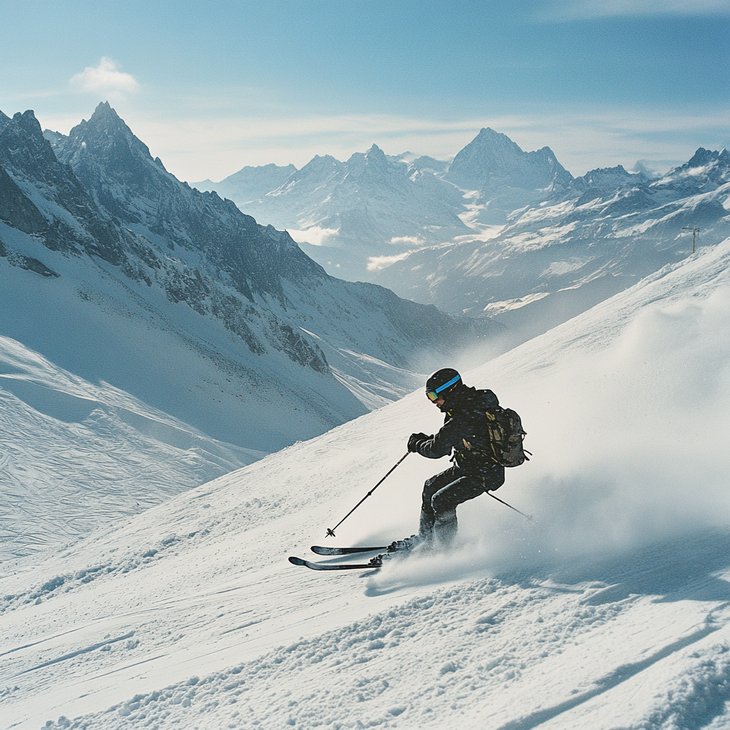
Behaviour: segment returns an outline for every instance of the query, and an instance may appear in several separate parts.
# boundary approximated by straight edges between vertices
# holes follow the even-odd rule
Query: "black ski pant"
[[[480,473],[466,472],[457,466],[453,466],[427,480],[424,485],[419,530],[419,534],[429,542],[435,540],[445,547],[453,542],[458,528],[456,513],[457,506],[486,492],[498,489],[505,481],[504,467],[495,465],[485,467]]]

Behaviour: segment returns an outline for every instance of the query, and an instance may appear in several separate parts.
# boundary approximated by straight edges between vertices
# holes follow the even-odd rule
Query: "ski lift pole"
[[[486,491],[488,495],[509,508],[518,513],[524,517],[529,521],[532,521],[533,519],[532,515],[528,515],[522,512],[506,502],[497,497],[489,491]]]
[[[335,537],[335,530],[372,494],[399,465],[403,462],[410,452],[406,452],[406,454],[402,457],[397,462],[380,480],[353,508],[337,524],[334,528],[327,528],[326,537]]]

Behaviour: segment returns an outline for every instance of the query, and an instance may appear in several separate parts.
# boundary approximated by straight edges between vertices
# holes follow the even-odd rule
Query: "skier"
[[[427,458],[439,458],[451,454],[452,466],[427,480],[424,485],[418,534],[392,545],[393,550],[410,549],[422,543],[426,546],[449,547],[457,535],[457,506],[486,492],[498,489],[505,482],[505,469],[491,458],[483,447],[487,438],[485,424],[485,409],[499,405],[497,397],[491,390],[479,390],[465,385],[457,371],[450,368],[443,368],[431,375],[426,382],[426,395],[445,415],[444,424],[436,434],[413,433],[408,440],[408,451],[418,453]]]
[[[450,547],[458,532],[456,510],[459,505],[484,493],[490,493],[501,487],[505,480],[505,466],[515,467],[527,461],[529,452],[523,449],[524,430],[519,416],[514,410],[501,408],[497,397],[491,390],[479,390],[465,385],[456,369],[444,368],[431,375],[426,382],[426,395],[445,415],[444,424],[436,434],[414,433],[408,439],[408,453],[416,452],[427,458],[440,458],[450,454],[453,466],[427,480],[424,485],[418,534],[392,543],[386,547],[359,546],[336,548],[312,547],[312,551],[321,555],[347,555],[385,549],[366,563],[343,563],[335,564],[314,562],[293,556],[288,559],[291,563],[317,570],[345,570],[382,567],[384,560],[395,553],[421,547]],[[531,518],[505,502],[507,506],[526,517]],[[405,456],[387,473],[386,478],[403,460]],[[334,536],[334,529],[328,529],[328,535]]]

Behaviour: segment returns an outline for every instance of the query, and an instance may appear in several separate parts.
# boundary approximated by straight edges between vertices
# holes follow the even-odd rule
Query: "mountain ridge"
[[[311,257],[323,264],[332,273],[351,280],[362,280],[368,258],[397,254],[413,246],[441,240],[444,230],[449,237],[468,233],[470,229],[460,218],[465,209],[461,197],[451,184],[441,181],[431,172],[404,161],[389,158],[374,143],[366,152],[353,154],[346,162],[340,162],[330,155],[316,156],[300,169],[294,172],[280,185],[257,200],[233,199],[239,207],[259,219],[287,229]],[[230,187],[222,186],[221,190],[232,192]]]
[[[700,228],[700,245],[715,245],[730,232],[730,219],[722,188],[730,179],[729,152],[699,149],[688,162],[658,176],[628,171],[621,165],[591,170],[576,179],[562,167],[548,146],[528,153],[503,134],[486,127],[445,166],[427,163],[422,171],[413,152],[386,158],[399,173],[443,200],[466,228],[433,225],[425,236],[426,218],[420,216],[414,197],[403,196],[399,201],[399,227],[378,233],[371,220],[378,216],[387,229],[393,219],[382,198],[393,189],[390,184],[362,185],[347,199],[347,214],[359,240],[342,235],[345,205],[341,202],[341,187],[333,184],[337,172],[350,168],[331,157],[316,157],[280,187],[253,203],[261,220],[270,215],[302,229],[290,231],[304,249],[329,271],[340,270],[348,276],[382,284],[404,297],[436,306],[445,311],[492,319],[511,330],[504,346],[526,340],[636,282],[640,278],[688,254],[685,229]],[[308,193],[297,198],[297,215],[287,219],[287,200],[307,183]],[[372,145],[368,152],[352,155],[349,164],[358,168],[379,149]],[[379,170],[384,170],[383,156],[377,155]],[[438,207],[429,212],[439,218]]]

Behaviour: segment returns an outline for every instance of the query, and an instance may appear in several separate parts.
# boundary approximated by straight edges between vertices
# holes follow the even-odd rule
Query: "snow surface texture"
[[[378,574],[318,574],[287,564],[287,554],[304,555],[402,455],[410,431],[437,429],[441,415],[417,392],[310,441],[302,442],[177,497],[51,556],[29,558],[4,565],[0,699],[3,728],[353,728],[638,729],[730,728],[730,575],[727,429],[730,391],[730,239],[662,272],[529,343],[464,375],[468,383],[490,388],[524,417],[533,461],[511,472],[498,495],[536,518],[531,523],[485,496],[459,508],[460,543],[452,553],[390,560]],[[337,532],[337,544],[370,543],[410,534],[416,528],[421,482],[447,464],[411,455]]]
[[[104,383],[94,385],[59,368],[13,339],[0,336],[0,430],[3,442],[0,463],[2,491],[0,535],[2,560],[56,547],[85,535],[114,517],[138,513],[177,494],[264,456],[260,453],[216,441],[160,411],[153,409],[121,390]]]

